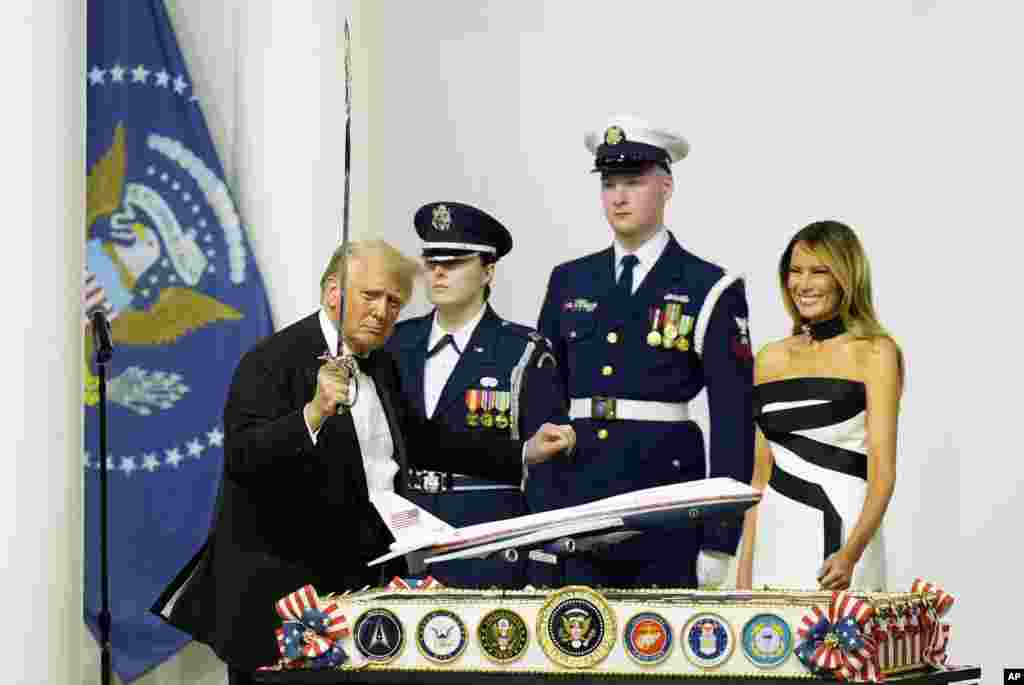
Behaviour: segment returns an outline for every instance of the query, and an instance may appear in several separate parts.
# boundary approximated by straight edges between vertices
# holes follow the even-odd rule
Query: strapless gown
[[[840,548],[856,524],[864,504],[867,488],[866,388],[863,383],[844,379],[807,377],[770,382],[754,387],[754,416],[775,458],[771,478],[759,507],[753,571],[753,587],[763,586],[810,589],[818,588],[816,573],[825,558]],[[883,536],[881,526],[866,548],[853,573],[851,589],[883,592],[886,586],[886,562]]]

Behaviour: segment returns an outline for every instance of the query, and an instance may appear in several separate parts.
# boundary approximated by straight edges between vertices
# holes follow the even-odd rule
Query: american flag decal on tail
[[[419,510],[415,508],[411,508],[403,511],[392,513],[390,519],[390,527],[395,530],[401,530],[416,525],[419,520]]]

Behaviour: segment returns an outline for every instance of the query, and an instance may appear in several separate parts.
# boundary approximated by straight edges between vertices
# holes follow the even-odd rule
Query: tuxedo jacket
[[[404,571],[404,561],[384,568],[366,566],[367,561],[387,552],[392,537],[369,500],[361,451],[350,414],[325,419],[314,446],[301,411],[315,393],[320,357],[327,347],[316,313],[261,341],[241,359],[233,378],[224,412],[225,437],[224,468],[211,533],[203,546],[160,597],[152,610],[173,625],[205,643],[234,668],[249,670],[275,663],[279,655],[274,632],[281,622],[274,609],[275,601],[309,583],[322,594],[360,588]],[[487,434],[455,433],[417,417],[404,398],[394,360],[386,351],[372,353],[363,368],[374,380],[391,432],[398,469],[394,491],[405,496],[408,466],[463,472],[502,482],[520,482],[522,443]]]

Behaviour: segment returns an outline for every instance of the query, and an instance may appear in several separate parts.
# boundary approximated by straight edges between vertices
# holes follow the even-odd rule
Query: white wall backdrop
[[[775,286],[774,264],[791,234],[811,220],[836,217],[856,227],[872,259],[878,309],[903,346],[909,371],[901,418],[898,483],[887,519],[891,588],[906,589],[917,575],[928,576],[956,594],[953,660],[983,664],[992,683],[1005,665],[1020,665],[1014,617],[1024,607],[1012,592],[1024,498],[1017,492],[1024,475],[1015,426],[1020,388],[1017,235],[1024,226],[1019,201],[1024,143],[1019,66],[1024,55],[1018,36],[1024,8],[1010,0],[740,1],[705,2],[502,0],[421,3],[413,0],[294,0],[288,4],[167,0],[200,96],[255,245],[279,327],[312,310],[322,263],[336,241],[341,202],[341,20],[354,13],[356,78],[353,235],[384,237],[410,252],[418,251],[410,216],[423,202],[446,199],[470,202],[495,213],[513,232],[516,249],[500,263],[492,302],[505,318],[535,323],[550,267],[610,243],[582,134],[614,113],[634,113],[677,128],[692,142],[691,156],[679,164],[668,225],[689,250],[747,275],[755,348],[786,334],[788,323]],[[224,671],[205,647],[193,646],[139,683],[222,683]],[[427,310],[420,294],[408,314]],[[84,640],[87,661],[96,646]]]

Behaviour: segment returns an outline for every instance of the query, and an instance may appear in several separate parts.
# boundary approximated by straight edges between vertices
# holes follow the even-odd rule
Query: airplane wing
[[[535,547],[552,540],[592,533],[596,531],[618,529],[623,528],[623,519],[616,517],[606,517],[552,526],[534,532],[489,543],[465,547],[456,551],[427,558],[423,561],[427,564],[457,559],[483,557],[509,548]]]

